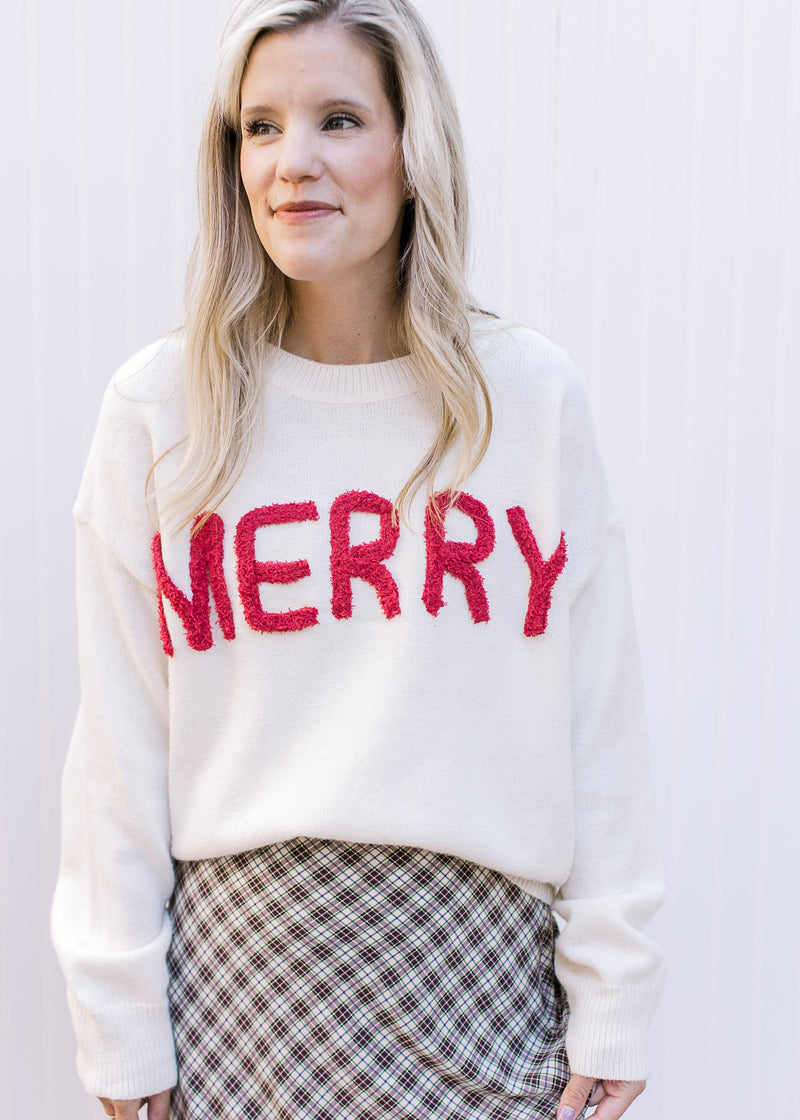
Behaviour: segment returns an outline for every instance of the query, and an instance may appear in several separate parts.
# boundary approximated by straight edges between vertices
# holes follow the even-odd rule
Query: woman
[[[660,985],[660,956],[641,931],[663,890],[650,825],[638,674],[621,528],[608,498],[584,397],[565,355],[540,335],[470,309],[463,275],[467,222],[462,149],[453,102],[426,29],[407,0],[249,0],[237,8],[223,36],[217,85],[204,135],[200,167],[201,227],[190,276],[186,328],[129,361],[109,385],[77,505],[83,700],[65,772],[63,861],[53,911],[54,938],[67,976],[83,1082],[116,1120],[130,1120],[147,1099],[149,1117],[420,1118],[575,1118],[592,1100],[602,1120],[616,1120],[644,1086],[644,1030]]]

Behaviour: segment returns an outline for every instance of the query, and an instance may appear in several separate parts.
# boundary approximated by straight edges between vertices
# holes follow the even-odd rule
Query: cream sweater
[[[661,984],[661,957],[641,930],[663,896],[645,761],[640,677],[622,528],[611,506],[584,393],[564,353],[537,332],[494,322],[475,331],[496,414],[490,449],[440,526],[417,500],[408,524],[392,525],[391,501],[431,442],[436,426],[434,399],[406,359],[364,366],[324,366],[273,349],[264,375],[263,439],[232,491],[199,533],[162,531],[142,498],[151,465],[186,433],[180,341],[168,337],[137,355],[117,373],[107,391],[76,507],[82,703],[66,763],[63,792],[63,856],[53,909],[53,937],[67,978],[83,1083],[94,1094],[126,1099],[162,1090],[177,1080],[166,994],[173,862],[236,853],[299,835],[429,848],[495,868],[555,907],[563,930],[557,942],[557,972],[572,1006],[567,1045],[573,1072],[630,1080],[645,1076],[645,1030]],[[159,468],[164,482],[176,462],[174,451]]]

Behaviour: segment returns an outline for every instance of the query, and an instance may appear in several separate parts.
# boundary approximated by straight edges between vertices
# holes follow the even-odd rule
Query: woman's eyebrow
[[[370,113],[373,111],[366,105],[353,99],[344,97],[328,99],[318,104],[318,108],[322,111],[326,111],[332,108],[349,108],[366,113]],[[242,107],[241,112],[242,116],[255,113],[260,113],[268,115],[273,114],[278,111],[272,106],[264,104]]]
[[[255,113],[271,115],[275,112],[275,109],[271,106],[264,104],[259,104],[257,105],[252,105],[241,108],[241,115],[245,115]]]
[[[320,104],[320,108],[324,110],[330,109],[336,107],[346,107],[355,109],[362,112],[371,112],[370,108],[366,105],[353,99],[345,98],[328,99]]]

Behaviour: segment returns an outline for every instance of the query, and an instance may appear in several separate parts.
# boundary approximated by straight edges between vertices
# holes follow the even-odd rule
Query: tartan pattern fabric
[[[179,1084],[173,1092],[170,1120],[508,1120],[552,1120],[569,1072],[563,1041],[567,1015],[566,1000],[552,968],[556,927],[549,907],[498,873],[458,858],[421,849],[298,838],[231,857],[176,863],[177,881],[172,901],[173,937],[169,953],[171,1012],[178,1056]]]

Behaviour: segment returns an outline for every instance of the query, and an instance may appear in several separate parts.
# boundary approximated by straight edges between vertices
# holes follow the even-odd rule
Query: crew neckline
[[[412,393],[420,389],[423,383],[409,356],[374,363],[330,365],[303,358],[268,343],[268,378],[271,383],[300,398],[335,403],[352,403],[390,399]]]

